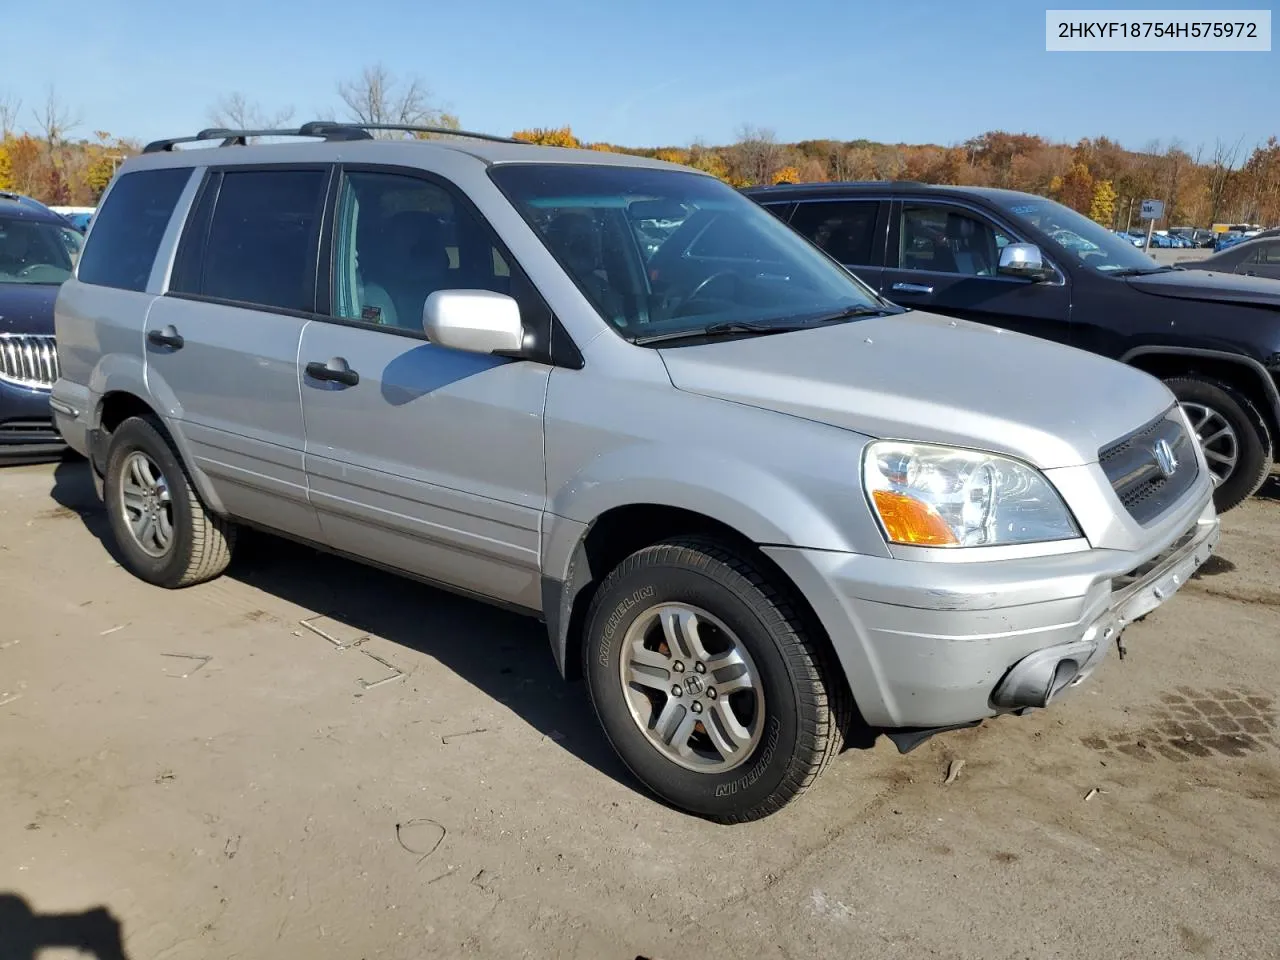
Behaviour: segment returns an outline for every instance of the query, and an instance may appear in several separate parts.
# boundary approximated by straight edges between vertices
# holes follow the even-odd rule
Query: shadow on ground
[[[81,956],[90,956],[99,960],[127,960],[123,945],[121,924],[104,906],[73,914],[35,914],[24,898],[12,893],[0,893],[0,960],[34,960],[47,949],[60,948],[77,950]]]
[[[361,634],[379,637],[430,656],[492,698],[504,704],[539,731],[584,762],[631,788],[637,785],[605,741],[581,684],[566,684],[556,670],[544,627],[539,622],[409,580],[365,565],[255,531],[245,531],[226,576],[336,620]],[[118,560],[105,511],[95,493],[87,463],[62,463],[56,468],[51,496],[62,508],[75,512],[108,552]]]

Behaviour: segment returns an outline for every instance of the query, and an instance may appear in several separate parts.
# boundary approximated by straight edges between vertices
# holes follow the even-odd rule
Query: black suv
[[[76,249],[67,235],[79,236],[64,218],[16,195],[0,192],[0,462],[44,457],[62,453],[66,447],[54,426],[50,406],[50,389],[60,373],[54,339],[53,306],[61,283],[71,276]]]
[[[1254,493],[1267,478],[1273,463],[1272,438],[1280,436],[1280,284],[1272,280],[1160,266],[1134,245],[1067,207],[1042,197],[1014,191],[895,182],[798,184],[745,189],[745,193],[846,266],[885,297],[897,303],[1059,341],[1131,364],[1163,379],[1188,413],[1217,482],[1214,502],[1221,513]]]

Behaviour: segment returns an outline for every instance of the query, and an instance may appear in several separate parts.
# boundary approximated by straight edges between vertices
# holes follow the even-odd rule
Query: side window
[[[943,205],[921,205],[907,204],[903,207],[899,240],[899,263],[902,269],[940,272],[974,276],[995,276],[999,258],[998,250],[1013,240],[988,221],[954,207]]]
[[[793,206],[793,202],[775,202],[761,204],[765,209],[783,222],[787,222]]]
[[[319,227],[329,173],[325,169],[233,170],[223,172],[214,197],[207,187],[201,208],[213,207],[207,221],[197,212],[189,222],[171,284],[172,291],[240,303],[302,311],[314,310],[315,267]]]
[[[823,201],[798,204],[790,225],[839,262],[848,265],[871,265],[875,223],[879,205],[878,201]]]
[[[1280,264],[1280,241],[1262,245],[1258,253],[1258,262],[1267,264],[1276,265]]]
[[[433,291],[449,289],[478,289],[513,295],[512,269],[493,241],[487,225],[441,186],[419,178],[380,172],[350,172],[343,177],[334,242],[333,281],[333,314],[343,318],[420,331],[425,301]]]
[[[122,175],[112,188],[95,219],[91,239],[87,242],[79,260],[78,279],[85,283],[136,291],[145,290],[159,246],[180,195],[192,175],[192,168],[166,168],[133,172]]]

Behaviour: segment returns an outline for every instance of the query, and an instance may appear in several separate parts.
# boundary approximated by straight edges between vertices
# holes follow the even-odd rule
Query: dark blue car
[[[54,338],[53,306],[60,286],[72,274],[72,252],[64,236],[70,228],[63,217],[7,195],[0,195],[0,461],[37,459],[62,453],[65,445],[53,425],[49,402],[50,390],[59,373]]]

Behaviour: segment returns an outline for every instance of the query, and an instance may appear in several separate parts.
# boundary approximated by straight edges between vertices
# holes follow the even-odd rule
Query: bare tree
[[[69,109],[59,98],[54,87],[49,85],[44,105],[32,111],[37,127],[47,142],[51,153],[65,144],[67,134],[80,124],[80,118]]]
[[[16,123],[22,104],[22,100],[8,94],[0,95],[0,139],[6,138],[15,132]]]
[[[1233,144],[1228,144],[1220,140],[1216,140],[1210,164],[1209,192],[1210,208],[1210,223],[1216,222],[1227,195],[1243,145],[1243,135]]]
[[[420,79],[413,77],[402,82],[380,62],[364,68],[358,78],[337,83],[337,92],[347,111],[349,120],[365,124],[393,124],[458,128],[458,119],[433,103],[431,92]],[[401,135],[391,131],[378,131],[376,135],[393,139]]]
[[[784,155],[783,147],[778,143],[773,130],[745,125],[739,130],[738,140],[731,149],[739,174],[750,183],[759,184],[771,184],[773,175],[783,163]]]
[[[233,92],[220,98],[210,110],[208,115],[212,123],[218,127],[247,130],[252,129],[272,129],[282,126],[292,119],[295,109],[291,106],[272,111],[264,108],[258,103],[251,101],[239,92]]]

